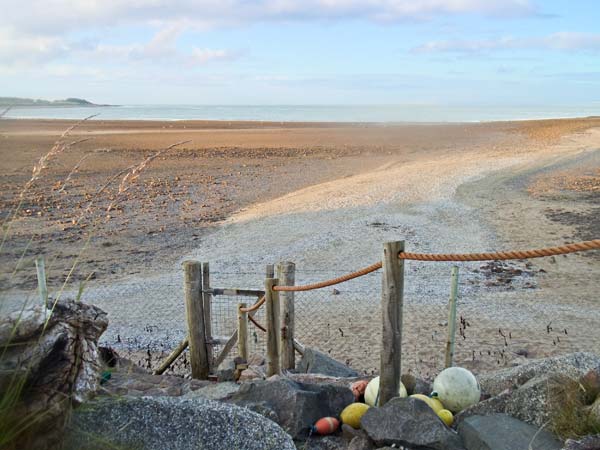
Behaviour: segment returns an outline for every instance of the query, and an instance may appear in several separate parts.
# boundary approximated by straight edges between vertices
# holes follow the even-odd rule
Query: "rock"
[[[346,387],[300,383],[281,377],[275,380],[255,381],[242,384],[240,390],[231,396],[227,401],[240,406],[244,406],[264,415],[277,423],[296,440],[306,438],[310,428],[318,419],[328,416],[338,416],[345,406],[353,402],[354,398],[351,390]]]
[[[562,450],[600,450],[600,433],[595,435],[586,436],[579,440],[567,439]]]
[[[348,443],[350,443],[354,438],[358,437],[362,437],[367,438],[366,433],[361,429],[356,429],[346,424],[342,424],[341,427],[342,434],[342,438]]]
[[[79,302],[64,300],[56,303],[52,312],[41,305],[32,306],[11,314],[3,314],[0,318],[0,345],[5,351],[0,359],[0,394],[4,393],[14,378],[24,377],[27,387],[17,404],[10,406],[13,418],[35,417],[37,420],[27,420],[29,425],[26,431],[17,437],[14,448],[34,448],[38,449],[59,448],[63,427],[72,407],[84,402],[96,392],[99,386],[101,364],[97,343],[108,324],[107,315],[97,307]]]
[[[432,391],[432,385],[428,381],[418,378],[411,374],[405,374],[401,376],[401,382],[404,384],[408,394],[409,395],[417,394],[430,395]]]
[[[376,447],[391,445],[432,450],[453,450],[464,449],[460,437],[454,432],[443,424],[434,411],[423,401],[412,398],[394,398],[381,408],[370,408],[361,420],[361,425],[370,439],[375,443]]]
[[[212,400],[222,400],[227,398],[233,395],[240,389],[240,385],[236,383],[232,382],[224,382],[220,383],[211,383],[208,385],[197,390],[186,393],[184,396],[190,398],[201,397]]]
[[[249,355],[248,360],[247,362],[249,366],[260,366],[265,365],[266,361],[263,355],[255,353]]]
[[[353,438],[349,445],[348,444],[347,450],[374,450],[375,446],[371,440],[366,436],[358,436]]]
[[[305,441],[299,441],[295,444],[299,450],[347,450],[347,445],[345,441],[339,436],[332,435],[326,436],[314,436],[314,435]]]
[[[600,366],[587,372],[581,379],[581,383],[590,394],[592,398],[600,396]]]
[[[463,440],[465,447],[469,450],[560,450],[563,445],[550,433],[505,414],[494,414],[487,416],[472,416],[466,419],[459,425],[458,430]]]
[[[550,411],[548,407],[548,403],[549,383],[552,375],[543,375],[531,379],[517,389],[512,390],[508,389],[496,396],[472,406],[464,410],[455,417],[455,422],[460,423],[468,417],[475,415],[486,415],[498,413],[504,413],[535,426],[540,427],[550,420]]]
[[[317,350],[309,348],[306,348],[301,360],[298,364],[296,369],[298,373],[313,373],[339,377],[358,377],[359,373],[342,363]]]
[[[494,396],[507,389],[514,389],[524,384],[535,377],[547,376],[559,374],[571,377],[576,379],[582,376],[587,372],[600,366],[600,357],[592,353],[582,352],[578,352],[560,356],[529,361],[525,364],[480,375],[478,379],[483,392],[491,396]]]
[[[218,450],[242,449],[255,450],[269,449],[276,450],[295,450],[292,439],[276,424],[249,410],[232,405],[201,398],[187,399],[163,397],[144,398],[123,397],[119,399],[105,398],[88,403],[75,410],[65,436],[65,450],[74,449],[135,448],[141,450],[160,449],[181,450],[204,448]]]
[[[145,372],[125,372],[118,370],[112,372],[111,377],[104,385],[100,394],[105,395],[155,396],[181,396],[213,384],[209,381],[201,380],[191,380],[180,377],[168,375],[155,375]]]
[[[238,381],[241,382],[258,379],[264,380],[266,378],[266,374],[262,366],[250,366],[241,372],[240,377]]]

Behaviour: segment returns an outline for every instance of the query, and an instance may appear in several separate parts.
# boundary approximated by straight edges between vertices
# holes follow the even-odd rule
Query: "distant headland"
[[[100,104],[96,104],[80,98],[69,98],[58,100],[48,100],[12,97],[0,97],[0,107],[75,107],[87,107],[110,106],[115,106],[117,105]]]

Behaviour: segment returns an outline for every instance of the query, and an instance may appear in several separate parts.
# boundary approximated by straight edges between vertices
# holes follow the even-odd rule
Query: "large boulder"
[[[297,373],[310,373],[326,375],[336,377],[359,377],[359,373],[344,364],[315,349],[306,348],[302,357],[296,368]]]
[[[320,418],[328,416],[338,416],[345,406],[353,402],[354,397],[350,389],[342,386],[299,383],[285,378],[278,378],[274,380],[260,380],[242,384],[241,388],[226,401],[249,408],[263,415],[276,422],[288,433],[296,439],[306,438],[311,426]]]
[[[477,377],[483,392],[490,396],[494,396],[508,389],[514,389],[525,384],[531,379],[543,377],[548,378],[553,375],[562,375],[574,378],[578,378],[582,376],[592,369],[600,367],[600,356],[586,352],[578,352],[574,353],[531,361],[525,364],[495,371],[483,374]]]
[[[52,310],[39,305],[28,307],[13,313],[3,314],[0,318],[0,347],[4,350],[0,362],[0,394],[5,400],[11,397],[2,395],[9,390],[15,395],[14,379],[27,387],[15,397],[15,404],[4,405],[12,411],[11,418],[0,426],[2,434],[16,431],[20,419],[30,417],[26,421],[28,425],[24,432],[15,437],[14,446],[18,448],[50,449],[59,447],[63,428],[72,406],[80,404],[92,396],[98,388],[101,370],[97,341],[108,325],[107,314],[97,307],[79,302],[65,300],[57,302]]]
[[[556,376],[567,376],[577,379],[589,372],[600,364],[600,357],[593,354],[581,352],[533,361],[522,366],[504,369],[481,375],[479,379],[482,389],[492,397],[466,409],[455,417],[457,424],[474,415],[486,415],[498,413],[504,413],[535,426],[540,427],[548,422],[550,418],[549,397],[550,387]]]
[[[549,386],[552,380],[546,376],[541,376],[532,379],[516,389],[512,390],[507,390],[497,395],[463,410],[455,419],[458,424],[467,418],[476,415],[487,415],[499,413],[505,413],[509,415],[533,425],[540,427],[549,421],[550,417],[550,409],[548,405]]]
[[[560,450],[563,444],[552,435],[544,430],[521,421],[505,414],[494,414],[487,416],[472,416],[466,419],[459,425],[458,430],[465,446],[469,450]]]
[[[423,401],[413,398],[394,398],[381,408],[370,408],[361,419],[361,425],[370,439],[376,444],[376,448],[384,446],[401,446],[426,450],[464,450],[460,437],[443,423],[432,409]]]
[[[589,435],[577,440],[573,439],[567,439],[562,450],[600,450],[600,433],[595,435]]]
[[[278,425],[251,411],[228,404],[202,398],[188,399],[172,397],[133,397],[109,398],[105,397],[83,405],[75,410],[65,436],[65,450],[86,449],[90,450],[114,448],[134,448],[140,450],[162,449],[179,450],[205,449],[218,450],[243,449],[250,450],[296,450],[292,440]]]

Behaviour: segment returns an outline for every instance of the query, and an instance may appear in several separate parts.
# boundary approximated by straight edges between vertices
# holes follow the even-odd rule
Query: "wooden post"
[[[397,397],[401,381],[402,322],[404,277],[404,260],[398,259],[398,254],[404,250],[404,241],[384,243],[383,256],[382,297],[382,341],[380,367],[380,377],[379,406],[384,406],[392,397]]]
[[[275,277],[274,266],[273,264],[267,264],[266,267],[266,273],[265,277],[266,279],[273,278]]]
[[[40,298],[41,304],[48,308],[48,301],[47,278],[45,268],[45,262],[43,256],[37,256],[35,262],[37,274],[38,290]]]
[[[276,374],[280,374],[280,353],[279,346],[280,340],[279,297],[279,293],[272,288],[278,284],[278,280],[273,278],[266,278],[265,283],[266,322],[267,334],[267,376],[271,376]]]
[[[280,292],[280,299],[282,310],[281,339],[281,360],[282,368],[286,370],[295,370],[294,333],[295,326],[294,307],[294,292],[286,291]],[[295,264],[292,262],[281,262],[277,264],[277,278],[282,286],[292,286],[295,282]]]
[[[244,361],[248,362],[248,348],[247,344],[248,338],[248,332],[247,328],[248,322],[248,313],[243,311],[240,309],[248,307],[246,303],[239,303],[238,306],[238,354]]]
[[[447,368],[453,365],[454,348],[455,342],[456,320],[457,299],[458,287],[458,276],[459,270],[458,266],[453,266],[451,272],[451,285],[449,302],[448,307],[448,332],[445,356],[445,367]]]
[[[205,336],[204,311],[202,297],[201,286],[202,274],[201,263],[196,261],[186,261],[183,263],[184,271],[184,289],[188,330],[188,337],[190,352],[190,359],[193,379],[208,379],[209,371],[209,361]]]
[[[213,367],[214,358],[212,328],[212,317],[211,313],[212,307],[212,295],[210,292],[210,272],[209,263],[207,262],[202,263],[202,299],[204,314],[205,335],[209,366],[209,374],[217,367]]]

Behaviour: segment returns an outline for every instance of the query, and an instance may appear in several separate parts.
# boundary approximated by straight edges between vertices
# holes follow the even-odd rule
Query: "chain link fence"
[[[597,330],[600,323],[600,280],[572,270],[567,276],[558,276],[567,265],[548,272],[525,260],[504,262],[460,263],[456,339],[454,363],[478,372],[514,364],[521,359],[585,350],[600,352]],[[91,281],[85,286],[81,300],[95,304],[109,314],[109,326],[100,343],[112,347],[121,355],[148,369],[154,370],[187,335],[183,287],[183,272],[173,274],[100,283]],[[381,345],[381,270],[331,287],[295,293],[295,338],[304,345],[318,350],[365,374],[378,373]],[[447,337],[451,263],[405,261],[402,370],[430,378],[444,366]],[[214,359],[223,351],[225,341],[236,331],[238,303],[254,304],[256,297],[213,295],[212,300],[212,335],[220,340],[212,347]],[[223,288],[263,289],[264,266],[254,265],[257,270],[211,270],[211,285]],[[351,267],[298,267],[295,274],[297,285],[334,278],[352,271]],[[266,334],[249,322],[249,353],[265,356]],[[184,353],[166,373],[189,374],[189,357]],[[265,307],[255,312],[256,322],[265,326]],[[75,298],[78,289],[72,288],[61,295],[66,298]],[[225,362],[237,356],[237,345],[234,345]],[[36,291],[28,293],[29,301],[38,301]],[[51,299],[58,293],[50,291]]]

